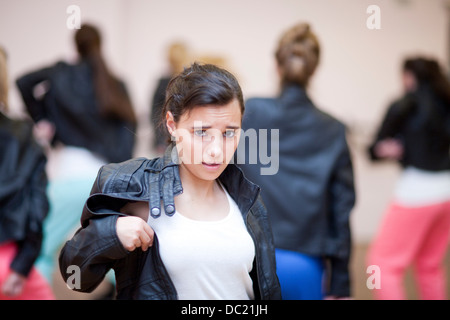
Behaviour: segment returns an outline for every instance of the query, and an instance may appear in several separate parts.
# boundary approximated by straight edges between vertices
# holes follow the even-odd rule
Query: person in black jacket
[[[276,53],[276,59],[281,80],[281,94],[274,98],[251,98],[246,103],[246,113],[243,120],[243,129],[250,141],[247,145],[242,138],[238,151],[246,158],[236,159],[247,177],[259,185],[272,224],[277,257],[277,271],[280,281],[283,299],[320,299],[324,297],[345,298],[351,296],[349,262],[351,251],[351,237],[349,217],[355,202],[355,195],[351,157],[346,140],[346,130],[343,124],[331,116],[317,109],[307,94],[307,85],[318,64],[320,47],[315,35],[308,24],[300,23],[287,30],[281,37]],[[257,137],[257,141],[251,141],[253,136]],[[270,153],[271,157],[261,157]]]
[[[54,299],[51,288],[42,275],[38,273],[34,266],[35,261],[38,256],[42,242],[42,224],[47,215],[49,207],[46,193],[47,179],[45,168],[47,160],[42,148],[36,143],[33,137],[32,125],[26,121],[9,119],[5,114],[7,107],[8,82],[6,68],[6,55],[4,50],[0,47],[0,188],[0,299]]]
[[[35,123],[35,132],[39,141],[46,146],[49,153],[49,161],[48,172],[50,181],[48,191],[51,208],[48,218],[44,226],[45,234],[42,252],[37,262],[38,269],[51,281],[57,252],[65,239],[76,226],[82,206],[100,166],[106,163],[123,161],[132,158],[136,134],[136,118],[124,83],[110,72],[101,52],[101,34],[95,26],[83,24],[74,37],[79,59],[75,65],[60,61],[54,65],[31,72],[20,77],[16,82],[28,112]],[[38,97],[39,88],[46,93]]]
[[[150,160],[145,158],[133,159],[123,163],[106,165],[100,170],[82,214],[81,227],[62,249],[59,260],[61,274],[66,281],[72,279],[71,266],[79,266],[79,281],[73,281],[74,290],[90,292],[97,286],[109,269],[115,269],[118,299],[229,299],[233,300],[266,299],[281,299],[280,289],[276,272],[273,240],[265,208],[259,195],[259,187],[247,180],[237,166],[229,163],[238,145],[244,104],[241,88],[233,75],[225,70],[210,64],[202,65],[195,63],[172,79],[168,86],[164,109],[164,122],[173,140],[163,157]]]
[[[162,115],[165,98],[165,91],[172,77],[182,71],[188,61],[188,46],[181,42],[174,42],[169,47],[167,51],[167,58],[170,68],[170,69],[167,75],[163,76],[158,80],[157,85],[152,97],[150,115],[150,122],[153,128],[153,133],[154,133],[152,146],[158,155],[163,155],[168,145],[168,134],[164,128],[160,125],[161,113]]]
[[[368,253],[367,262],[368,266],[378,266],[380,273],[379,287],[373,291],[375,299],[406,299],[402,280],[407,268],[413,264],[421,299],[446,299],[445,274],[442,264],[448,247],[450,223],[450,83],[436,60],[423,57],[414,57],[404,61],[402,71],[405,94],[389,106],[373,142],[369,147],[370,158],[375,161],[388,160],[401,163],[402,169],[396,185],[393,199],[386,212]]]

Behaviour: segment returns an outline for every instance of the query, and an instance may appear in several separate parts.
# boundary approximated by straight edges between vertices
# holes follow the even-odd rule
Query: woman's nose
[[[223,153],[223,140],[218,137],[214,136],[210,138],[212,139],[211,140],[207,147],[207,152],[208,156],[215,160],[217,160],[221,161],[223,159],[218,159],[222,157]]]

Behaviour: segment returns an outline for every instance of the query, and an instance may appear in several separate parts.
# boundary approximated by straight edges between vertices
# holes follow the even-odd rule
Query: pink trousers
[[[20,295],[12,297],[4,295],[1,290],[0,291],[0,300],[55,300],[51,287],[43,276],[38,272],[36,268],[33,268],[28,277],[22,293]],[[9,242],[8,243],[0,244],[0,289],[7,278],[11,272],[10,265],[17,252],[17,247],[15,243]]]
[[[388,208],[381,225],[378,233],[373,241],[367,257],[367,264],[379,267],[381,285],[379,289],[375,288],[372,289],[375,299],[389,300],[406,299],[403,282],[406,267],[413,266],[420,298],[426,300],[446,300],[446,272],[443,266],[443,260],[447,251],[450,237],[450,200],[444,203],[422,207],[403,207],[394,203]]]

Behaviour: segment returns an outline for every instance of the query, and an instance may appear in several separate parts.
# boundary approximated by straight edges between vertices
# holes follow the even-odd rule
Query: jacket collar
[[[247,179],[240,168],[234,164],[230,163],[219,177],[219,181],[223,184],[226,189],[238,206],[242,214],[245,215],[250,209],[256,201],[260,193],[260,187]]]
[[[293,105],[297,106],[300,105],[304,105],[310,102],[311,102],[308,96],[305,88],[293,83],[289,83],[285,85],[284,85],[280,94],[279,98],[283,103],[283,105]]]

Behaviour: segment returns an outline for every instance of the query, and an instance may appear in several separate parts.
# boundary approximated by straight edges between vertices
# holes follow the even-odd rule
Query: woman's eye
[[[235,131],[233,130],[227,130],[224,134],[225,137],[228,138],[233,138],[235,135]]]
[[[195,129],[194,134],[195,136],[202,137],[206,136],[206,130],[200,129],[196,130]]]

